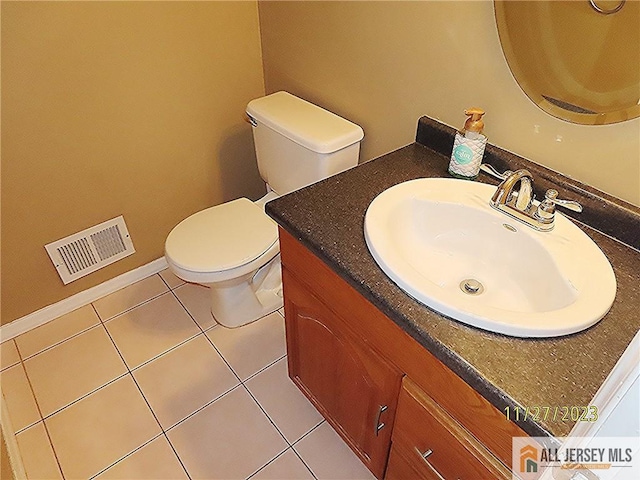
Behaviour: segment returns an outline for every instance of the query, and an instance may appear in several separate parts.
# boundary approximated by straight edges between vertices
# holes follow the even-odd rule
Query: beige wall
[[[256,2],[1,2],[2,65],[2,325],[162,256],[164,237],[177,222],[201,208],[243,195],[255,198],[264,191],[256,170],[249,126],[242,119],[247,101],[264,93],[284,89],[326,107],[362,125],[366,132],[361,158],[368,160],[413,141],[417,118],[426,114],[454,126],[462,126],[464,109],[475,104],[487,109],[486,131],[492,142],[639,205],[640,199],[640,119],[609,126],[579,126],[556,120],[532,105],[513,80],[500,49],[490,0],[437,2],[260,2],[260,29]],[[42,246],[50,242],[121,214],[126,220],[138,253],[64,287]]]
[[[640,119],[607,126],[580,126],[559,120],[545,113],[529,101],[513,79],[502,53],[495,23],[492,1],[361,2],[260,2],[259,6],[266,92],[284,89],[318,103],[360,124],[366,132],[361,159],[370,159],[414,141],[417,118],[427,115],[459,128],[464,122],[463,109],[472,106],[481,106],[486,110],[485,129],[490,142],[640,206]]]
[[[257,10],[256,2],[2,2],[2,320],[3,324],[162,256],[164,239],[172,227],[188,215],[207,206],[243,195],[256,199],[264,190],[255,165],[250,128],[242,118],[247,101],[264,94]],[[136,254],[64,287],[42,246],[50,242],[122,214],[127,222],[136,250]]]

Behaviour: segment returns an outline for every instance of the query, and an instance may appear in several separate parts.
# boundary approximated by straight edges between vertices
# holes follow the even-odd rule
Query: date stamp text
[[[586,406],[532,406],[522,407],[518,406],[512,407],[508,406],[504,410],[507,420],[516,422],[530,420],[536,421],[571,422],[594,422],[598,420],[598,410],[597,406],[591,405]]]

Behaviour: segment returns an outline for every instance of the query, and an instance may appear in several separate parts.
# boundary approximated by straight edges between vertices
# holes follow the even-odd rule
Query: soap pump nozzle
[[[472,107],[474,108],[467,109],[463,112],[469,117],[465,122],[464,127],[464,132],[465,136],[470,137],[476,137],[483,134],[484,123],[481,117],[486,113],[481,109],[476,107]],[[471,133],[471,136],[466,134]]]

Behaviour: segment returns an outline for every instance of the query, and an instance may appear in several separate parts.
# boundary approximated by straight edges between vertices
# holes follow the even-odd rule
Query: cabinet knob
[[[383,412],[384,412],[388,409],[388,405],[381,405],[378,410],[375,421],[374,425],[375,435],[378,436],[379,431],[383,429],[385,427],[385,423],[380,423],[380,418]]]

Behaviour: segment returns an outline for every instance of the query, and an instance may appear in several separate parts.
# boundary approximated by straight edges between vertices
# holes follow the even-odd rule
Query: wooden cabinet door
[[[289,374],[292,379],[359,456],[368,468],[379,478],[383,476],[390,446],[390,439],[402,374],[353,332],[348,328],[348,319],[342,319],[326,306],[285,268],[283,272]]]

